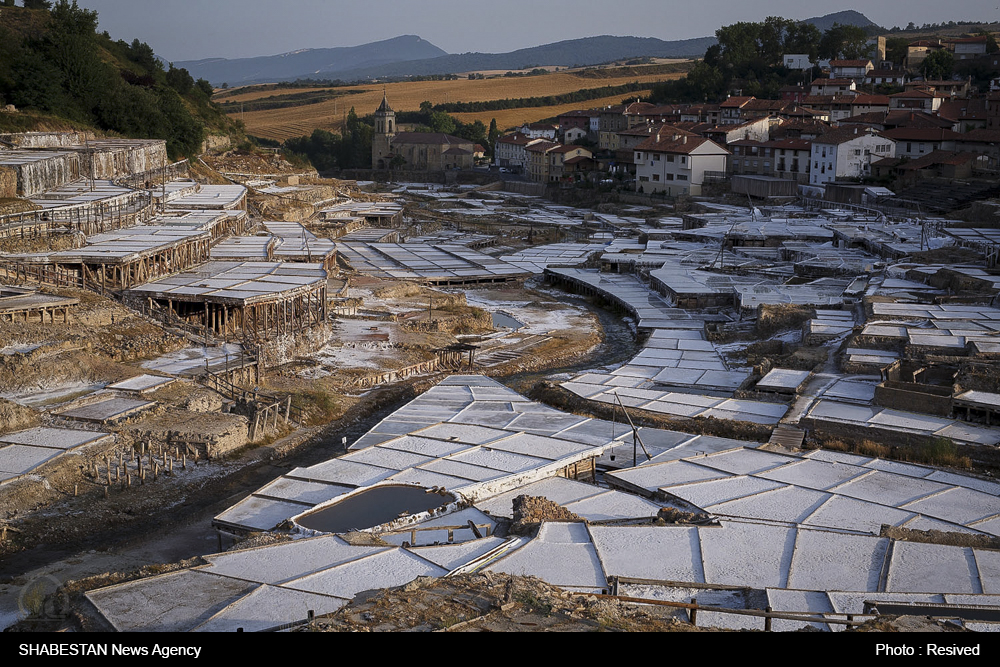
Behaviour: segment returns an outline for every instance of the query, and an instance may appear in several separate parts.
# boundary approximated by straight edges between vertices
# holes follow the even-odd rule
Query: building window
[[[684,181],[688,180],[688,176],[679,174],[678,176],[677,174],[677,180],[681,180]]]
[[[667,162],[675,162],[674,155],[667,155]]]
[[[658,174],[653,174],[652,179],[655,182],[659,182],[660,180],[660,175]]]
[[[666,173],[668,174],[665,174],[665,180],[670,181],[674,180],[674,174],[670,173]]]

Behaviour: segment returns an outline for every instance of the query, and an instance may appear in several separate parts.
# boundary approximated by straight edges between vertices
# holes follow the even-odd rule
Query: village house
[[[856,60],[830,60],[830,79],[851,79],[859,82],[864,80],[868,72],[875,69],[870,59],[860,59]]]
[[[916,72],[927,55],[934,51],[945,49],[939,40],[918,40],[909,44],[907,48],[907,55],[905,61],[905,68],[912,72]]]
[[[645,120],[640,114],[653,108],[655,105],[638,101],[633,103],[606,107],[599,112],[600,126],[598,144],[601,151],[615,150],[611,147],[617,140],[617,133],[624,130],[629,129],[637,125],[644,124]]]
[[[498,138],[496,142],[494,160],[495,164],[500,167],[515,170],[519,172],[525,170],[527,163],[526,147],[532,144],[545,141],[541,139],[534,139],[520,133],[515,133]]]
[[[983,98],[963,98],[943,101],[938,110],[938,116],[952,122],[952,129],[957,132],[967,132],[977,129],[985,129],[987,125],[987,100]]]
[[[987,51],[988,39],[985,35],[979,35],[970,37],[949,39],[945,43],[954,54],[955,60],[965,60],[974,59],[985,55]]]
[[[548,182],[556,182],[573,179],[576,175],[593,169],[592,153],[582,146],[561,145],[548,151],[546,155],[549,163],[548,168]]]
[[[896,144],[896,157],[917,158],[933,152],[942,150],[949,151],[955,150],[955,139],[961,136],[950,129],[932,128],[896,128],[884,131],[883,135],[894,140]]]
[[[836,180],[849,179],[859,179],[869,175],[871,162],[887,157],[895,157],[895,142],[870,128],[856,126],[835,129],[813,140],[811,151],[810,185],[821,186]]]
[[[741,96],[730,97],[720,104],[721,115],[720,124],[725,125],[734,125],[742,123],[741,108],[756,98],[753,97]]]
[[[810,85],[810,95],[829,95],[850,94],[857,90],[857,83],[852,79],[842,78],[816,78]]]
[[[937,111],[944,100],[947,96],[933,93],[923,89],[914,89],[900,93],[890,95],[890,109],[903,109],[924,111],[928,113],[933,113]]]
[[[725,173],[730,152],[709,139],[673,134],[658,141],[654,138],[650,138],[637,146],[634,161],[636,165],[636,191],[648,194],[663,193],[669,196],[688,195],[700,195],[706,172]]]
[[[867,72],[864,79],[864,84],[872,86],[887,85],[895,87],[903,87],[905,82],[905,71],[892,69],[872,69]]]
[[[636,172],[634,160],[636,147],[647,140],[653,138],[658,141],[665,136],[676,134],[680,135],[697,136],[695,133],[680,129],[672,125],[661,123],[632,128],[618,133],[617,148],[614,161],[616,167],[615,171],[623,170],[634,177]]]
[[[526,173],[531,181],[539,183],[547,183],[549,180],[551,162],[547,154],[554,149],[560,147],[560,144],[543,140],[540,140],[525,147],[527,161],[526,164]]]
[[[517,130],[522,134],[535,139],[545,139],[551,141],[555,140],[559,129],[558,125],[546,123],[526,123]]]

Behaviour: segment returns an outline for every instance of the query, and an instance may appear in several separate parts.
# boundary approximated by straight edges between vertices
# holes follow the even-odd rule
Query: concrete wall
[[[882,383],[875,388],[874,403],[880,406],[910,412],[917,412],[942,416],[949,416],[952,411],[952,403],[951,390],[947,388],[940,388],[927,385],[920,385],[908,383]],[[932,390],[942,390],[947,391],[947,395],[936,395],[942,392],[932,393]]]

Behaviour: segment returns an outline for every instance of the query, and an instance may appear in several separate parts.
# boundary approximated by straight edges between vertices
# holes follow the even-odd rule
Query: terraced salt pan
[[[732,474],[741,475],[757,474],[769,470],[775,469],[795,462],[795,458],[755,449],[744,449],[740,448],[708,455],[698,458],[697,463],[701,465]]]
[[[423,470],[449,475],[476,482],[482,482],[499,478],[505,476],[505,472],[497,470],[460,462],[452,459],[438,459],[422,467]]]
[[[551,462],[554,458],[543,458],[508,452],[490,448],[480,447],[456,454],[451,460],[492,469],[508,473],[521,472],[543,466]]]
[[[833,496],[813,513],[805,523],[811,526],[849,530],[878,534],[882,524],[900,526],[916,517],[913,513],[882,505],[865,502],[842,496]]]
[[[992,535],[1000,537],[1000,518],[997,518],[973,524],[970,528]]]
[[[8,444],[15,444],[64,450],[70,450],[108,437],[108,433],[70,429],[43,427],[38,427],[17,432],[0,435],[0,446]]]
[[[380,444],[382,448],[417,454],[436,458],[449,455],[467,448],[468,445],[460,441],[453,442],[406,435]]]
[[[779,483],[747,476],[733,476],[722,479],[705,481],[664,489],[664,491],[678,496],[688,502],[700,507],[736,499],[782,487],[783,485]]]
[[[847,481],[868,473],[865,468],[807,459],[793,462],[786,465],[757,473],[760,477],[817,490],[829,490]]]
[[[675,581],[705,583],[700,545],[697,528],[678,526],[654,527],[623,527],[591,526],[590,532],[606,576],[615,576]]]
[[[20,475],[25,474],[39,466],[61,455],[61,450],[21,445],[11,445],[0,448],[0,473],[5,473],[11,475]]]
[[[630,469],[616,471],[610,475],[615,479],[650,492],[655,492],[657,489],[671,487],[677,484],[684,484],[727,477],[725,473],[685,460],[675,460],[664,463],[654,463]]]
[[[1000,498],[984,493],[970,489],[960,488],[951,488],[946,491],[926,500],[915,501],[903,506],[907,509],[955,523],[966,524],[991,518],[1000,517]]]
[[[387,482],[416,485],[426,488],[440,487],[450,491],[460,491],[475,484],[472,480],[416,468],[410,468],[397,473],[386,479]]]
[[[983,593],[974,552],[972,548],[898,541],[894,543],[889,573],[886,584],[886,590],[890,592],[938,592],[961,593]]]
[[[834,609],[825,591],[808,591],[788,590],[776,588],[768,588],[766,592],[768,599],[768,606],[775,610],[787,612],[797,611],[806,612],[817,615],[834,612]],[[809,626],[826,632],[834,627],[823,623],[805,623],[783,619],[772,619],[772,632],[790,632]]]
[[[606,492],[599,487],[561,477],[550,477],[517,489],[498,495],[477,503],[476,507],[494,516],[512,517],[513,512],[512,505],[513,499],[521,495],[543,497],[562,506]]]
[[[449,571],[453,570],[471,561],[484,555],[504,543],[504,539],[491,536],[478,540],[446,545],[412,548],[413,553]]]
[[[331,613],[348,603],[345,599],[262,585],[247,595],[233,603],[197,627],[192,630],[196,632],[259,632],[287,623],[302,621],[308,618],[310,612],[320,615]]]
[[[655,517],[661,508],[661,505],[630,494],[616,491],[609,491],[602,494],[567,504],[566,509],[592,522],[649,517]]]
[[[585,524],[544,523],[536,538],[520,549],[489,566],[487,570],[517,575],[532,574],[556,585],[575,588],[594,589],[606,588],[607,584],[595,548],[591,543]]]
[[[719,517],[732,516],[750,519],[754,518],[799,523],[807,522],[812,513],[831,497],[828,493],[795,487],[782,487],[745,498],[706,506],[704,509]]]
[[[191,569],[170,573],[149,579],[142,579],[115,587],[91,591],[85,594],[99,609],[118,631],[185,632],[207,620],[254,589],[256,585],[242,580],[215,576]]]
[[[432,461],[435,457],[427,456],[379,446],[375,446],[347,454],[339,459],[352,462],[372,465],[395,470],[401,470]]]
[[[447,424],[437,424],[414,433],[418,436],[431,438],[446,439],[454,438],[465,443],[478,444],[486,444],[502,438],[510,437],[510,432],[498,429],[493,429],[480,426],[465,424],[449,423]]]
[[[517,454],[527,455],[541,459],[555,460],[584,452],[593,448],[586,444],[574,442],[568,439],[561,439],[539,436],[525,433],[511,436],[504,439],[494,441],[489,444],[490,449]],[[606,439],[599,444],[607,443]]]
[[[869,474],[842,484],[834,489],[838,494],[872,502],[898,507],[921,498],[942,492],[950,487],[940,483],[888,473],[877,470]]]
[[[336,566],[284,583],[289,588],[352,599],[360,591],[398,586],[405,584],[420,576],[438,577],[448,574],[446,570],[403,549],[391,549]]]
[[[290,476],[312,480],[322,481],[359,487],[372,485],[390,476],[397,471],[376,466],[337,459],[333,459],[307,468],[298,468],[289,473]]]
[[[717,584],[763,588],[769,586],[783,586],[792,560],[792,555],[796,540],[795,527],[773,526],[735,522],[726,522],[720,527],[703,527],[698,529],[706,582]]]
[[[874,591],[878,590],[880,574],[889,539],[804,529],[799,528],[786,588],[814,590],[843,590]]]
[[[865,465],[869,462],[875,460],[871,457],[829,450],[820,449],[804,453],[802,457],[812,459],[861,466]]]
[[[255,495],[262,497],[302,503],[310,506],[325,502],[353,490],[352,487],[293,479],[281,477],[257,491]]]
[[[289,518],[302,512],[305,508],[304,504],[275,500],[251,495],[227,509],[216,517],[217,521],[249,528],[256,530],[270,530]]]

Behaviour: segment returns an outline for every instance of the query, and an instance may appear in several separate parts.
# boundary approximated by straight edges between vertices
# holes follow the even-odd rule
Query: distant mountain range
[[[175,62],[175,66],[187,69],[195,79],[204,78],[217,86],[227,82],[230,86],[301,79],[337,79],[348,82],[372,79],[459,73],[482,70],[516,70],[539,66],[586,66],[639,57],[701,57],[708,47],[716,43],[715,37],[703,37],[683,40],[667,41],[651,38],[600,36],[570,40],[498,54],[480,53],[450,54],[417,36],[407,35],[383,41],[352,47],[321,49],[305,49],[280,55],[238,59],[211,59]],[[869,28],[876,25],[861,13],[851,10],[805,20],[825,32],[835,23]]]
[[[388,65],[405,61],[421,61],[448,55],[446,51],[415,35],[405,35],[391,39],[352,47],[306,49],[278,55],[236,59],[219,58],[190,61],[174,62],[175,67],[187,69],[195,79],[204,78],[217,86],[226,81],[231,85],[292,80],[303,78],[326,79],[344,79],[343,72]]]

